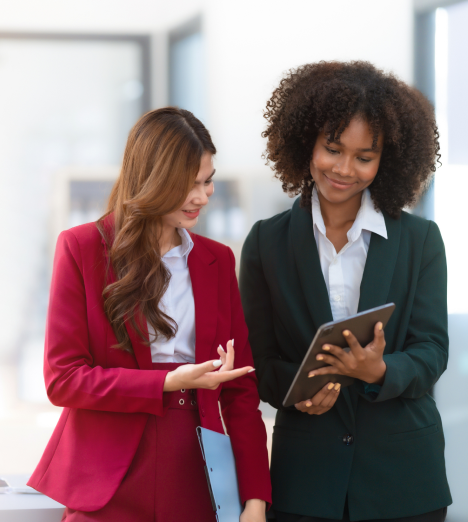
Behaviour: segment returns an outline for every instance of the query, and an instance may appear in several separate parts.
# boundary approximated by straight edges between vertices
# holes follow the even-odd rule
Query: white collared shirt
[[[154,330],[148,322],[148,330],[150,335],[152,362],[157,363],[177,362],[182,363],[195,363],[195,312],[194,297],[188,265],[188,257],[194,245],[192,240],[186,229],[177,229],[182,239],[182,244],[173,248],[164,255],[162,259],[165,265],[172,275],[167,289],[160,303],[160,308],[177,323],[178,329],[176,336],[168,340],[162,336],[154,340]]]
[[[337,254],[334,246],[326,236],[326,229],[321,212],[319,199],[316,187],[314,185],[312,197],[312,214],[315,240],[317,245],[322,271],[328,291],[331,308],[334,320],[340,320],[357,313],[360,295],[360,289],[372,231],[387,239],[387,231],[384,218],[381,212],[375,209],[369,190],[365,189],[362,194],[361,205],[353,225],[347,233],[348,242]]]

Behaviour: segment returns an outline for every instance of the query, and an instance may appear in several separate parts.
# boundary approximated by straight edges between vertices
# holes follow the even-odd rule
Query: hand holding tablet
[[[367,382],[380,383],[385,373],[382,356],[385,345],[383,331],[395,308],[395,304],[391,303],[359,313],[346,319],[324,324],[318,330],[283,402],[285,407],[304,402],[298,409],[305,412],[306,403],[327,385],[339,383],[342,387],[351,385],[356,377]],[[328,394],[330,399],[338,394],[330,389]]]

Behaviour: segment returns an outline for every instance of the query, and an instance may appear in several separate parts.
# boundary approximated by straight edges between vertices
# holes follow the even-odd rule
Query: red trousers
[[[76,511],[66,508],[62,522],[215,522],[215,517],[210,498],[204,470],[204,464],[195,428],[201,424],[196,403],[196,390],[182,390],[175,392],[167,393],[165,399],[170,405],[164,417],[150,415],[135,456],[121,484],[108,504],[98,511],[90,512]],[[153,364],[154,369],[174,369],[180,364]]]

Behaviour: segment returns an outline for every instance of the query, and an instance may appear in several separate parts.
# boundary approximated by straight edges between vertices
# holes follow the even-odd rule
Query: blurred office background
[[[434,390],[444,423],[448,472],[455,502],[449,511],[449,522],[468,521],[466,434],[468,430],[468,348],[464,330],[468,325],[467,245],[464,216],[468,188],[467,105],[465,95],[468,85],[468,1],[420,0],[336,0],[332,3],[316,0],[253,0],[79,0],[0,0],[0,304],[0,473],[30,473],[37,462],[61,412],[48,403],[42,379],[44,328],[55,239],[61,230],[96,219],[103,212],[110,188],[117,175],[128,131],[142,113],[171,103],[193,111],[209,128],[219,152],[216,161],[216,191],[205,214],[201,216],[197,231],[230,245],[238,258],[243,240],[254,222],[289,208],[292,204],[260,157],[265,145],[260,135],[264,125],[262,109],[285,70],[311,61],[366,59],[421,89],[435,105],[441,134],[443,166],[438,170],[435,183],[414,211],[438,222],[446,244],[449,272],[449,301],[451,348],[449,368]],[[264,418],[271,433],[274,411],[264,404]]]

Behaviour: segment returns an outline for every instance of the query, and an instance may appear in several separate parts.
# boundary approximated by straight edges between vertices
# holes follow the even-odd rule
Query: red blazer
[[[135,454],[149,414],[164,416],[166,409],[163,390],[166,371],[152,370],[151,350],[127,323],[135,355],[111,347],[118,342],[103,309],[102,291],[105,285],[107,249],[94,222],[61,232],[56,248],[46,331],[44,372],[47,391],[50,401],[64,410],[41,459],[28,484],[32,487],[74,510],[91,511],[100,509],[113,497]],[[224,347],[229,339],[235,338],[235,366],[240,367],[253,364],[235,273],[235,259],[229,247],[192,233],[194,246],[188,258],[195,302],[196,342],[196,363],[219,358],[215,348],[220,344]],[[241,500],[256,498],[271,502],[271,491],[265,429],[260,413],[255,373],[221,385],[217,390],[198,389],[198,405],[202,427],[224,433],[218,406],[220,400],[224,422],[231,439],[236,460]],[[105,219],[105,226],[112,227],[111,215]]]

